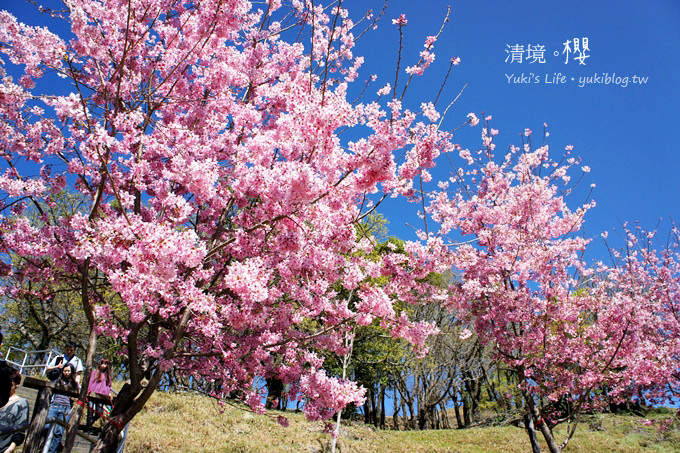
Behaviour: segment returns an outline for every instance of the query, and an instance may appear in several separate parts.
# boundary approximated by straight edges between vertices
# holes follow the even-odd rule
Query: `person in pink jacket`
[[[110,363],[107,358],[100,359],[100,361],[97,369],[92,371],[88,387],[88,392],[110,397],[112,379],[111,381]],[[92,431],[92,425],[97,420],[104,409],[103,405],[90,403],[88,409],[86,428],[87,431]]]

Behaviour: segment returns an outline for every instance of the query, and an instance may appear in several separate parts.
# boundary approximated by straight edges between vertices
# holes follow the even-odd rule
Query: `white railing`
[[[62,354],[53,349],[29,351],[12,346],[10,346],[6,353],[5,360],[19,369],[21,374],[26,374],[26,370],[33,370],[38,369],[40,374],[45,374],[47,366],[54,357]],[[37,363],[36,357],[40,357],[43,354],[46,358],[43,362]]]

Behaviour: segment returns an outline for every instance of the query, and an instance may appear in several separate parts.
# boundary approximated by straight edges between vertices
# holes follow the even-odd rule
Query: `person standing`
[[[110,364],[109,359],[104,358],[100,360],[97,370],[93,370],[90,376],[88,388],[88,392],[98,394],[98,395],[110,397],[112,380],[111,379]],[[89,402],[86,427],[87,431],[91,431],[93,424],[100,416],[104,408],[102,404],[95,404]]]
[[[68,341],[65,347],[65,351],[63,355],[54,357],[45,370],[49,377],[51,370],[61,370],[67,364],[71,364],[74,368],[75,374],[74,378],[79,386],[81,383],[84,370],[81,359],[76,356],[75,353],[76,344],[72,341]]]
[[[49,408],[47,420],[60,419],[68,423],[72,402],[72,398],[68,396],[56,393],[53,397]],[[55,383],[66,391],[79,392],[79,386],[75,378],[75,369],[73,363],[68,363],[62,367],[62,375]],[[48,453],[56,453],[64,432],[64,427],[54,422],[50,427],[51,435],[48,435],[49,447]]]

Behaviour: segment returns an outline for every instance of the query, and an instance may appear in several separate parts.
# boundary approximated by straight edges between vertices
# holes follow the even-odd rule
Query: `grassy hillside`
[[[157,393],[147,406],[131,423],[126,453],[218,453],[325,452],[331,436],[323,433],[323,422],[306,422],[302,414],[286,413],[291,425],[285,428],[278,424],[276,418],[280,414],[258,415],[230,406],[222,408],[209,398],[187,393]],[[418,431],[380,431],[356,422],[343,424],[339,442],[340,452],[396,453],[400,452],[455,453],[479,453],[483,452],[522,453],[531,451],[525,431],[515,427],[489,427],[460,430]],[[600,415],[584,418],[566,451],[575,453],[640,452],[680,452],[680,433],[676,426],[669,431],[660,432],[657,426],[645,426],[640,416]],[[668,418],[671,414],[649,414],[648,419]]]

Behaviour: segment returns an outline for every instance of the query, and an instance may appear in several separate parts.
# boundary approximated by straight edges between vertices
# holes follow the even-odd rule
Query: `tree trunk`
[[[475,417],[478,413],[479,401],[481,398],[481,387],[478,383],[470,374],[466,373],[465,386],[466,392],[468,396],[470,403],[470,419],[466,421],[469,426],[471,419]]]
[[[436,429],[436,406],[424,405],[419,406],[418,419],[418,429],[423,430]]]
[[[117,448],[120,432],[123,431],[112,423],[107,423],[102,429],[99,438],[92,448],[91,453],[115,453]]]
[[[466,427],[470,425],[471,424],[470,409],[467,396],[463,396],[462,398],[463,402],[463,410],[464,424]]]
[[[281,409],[281,401],[284,388],[283,382],[279,379],[273,378],[265,378],[266,385],[268,392],[267,399],[265,407],[267,409]]]
[[[442,422],[442,429],[450,429],[450,424],[446,407],[444,403],[440,403],[441,417],[440,415]]]
[[[38,453],[40,440],[48,413],[52,392],[51,388],[45,387],[39,390],[39,391],[34,409],[32,421],[27,434],[23,451],[27,453]]]
[[[525,428],[529,437],[532,448],[532,453],[541,453],[540,447],[537,440],[533,419],[530,413],[524,413],[524,420]]]
[[[347,374],[349,363],[352,354],[354,339],[354,335],[352,331],[349,338],[346,334],[344,341],[344,345],[348,348],[347,353],[343,357],[342,361],[343,365],[342,378],[345,379],[347,378]],[[341,419],[342,411],[339,411],[336,415],[336,424],[334,432],[331,443],[331,453],[335,453],[336,451],[337,440],[338,440],[340,433]]]
[[[454,406],[454,411],[456,418],[457,426],[458,430],[465,427],[463,421],[461,417],[460,411],[458,403],[457,392],[457,391],[454,387],[454,390],[450,393],[451,395]]]
[[[385,399],[386,385],[382,384],[381,385],[379,400],[380,410],[379,425],[381,429],[385,429],[386,425],[385,416],[386,418],[385,411],[386,413],[385,406]]]
[[[533,396],[523,390],[522,392],[528,409],[532,419],[535,420],[548,446],[549,451],[552,453],[561,453],[562,449],[556,442],[552,432],[547,424],[540,415],[534,403]]]
[[[419,404],[418,412],[417,417],[417,427],[419,430],[423,430],[427,429],[427,426],[426,411],[425,407]]]
[[[163,373],[160,368],[156,368],[144,388],[138,384],[134,387],[130,384],[125,384],[114,401],[109,420],[104,427],[98,441],[94,444],[90,453],[114,453],[118,442],[118,437],[127,424],[144,406],[158,386]],[[138,375],[135,381],[138,381]]]
[[[479,413],[479,405],[481,400],[482,390],[482,386],[480,382],[476,382],[476,393],[474,397],[472,414],[473,418],[477,416]]]
[[[370,402],[371,404],[371,423],[376,427],[378,426],[377,409],[376,398],[376,394],[372,389],[371,394]]]
[[[436,429],[437,430],[441,429],[441,419],[440,412],[437,407],[438,406],[434,405],[431,410],[432,416],[432,429]]]
[[[368,387],[366,395],[366,400],[364,404],[364,423],[368,425],[369,424],[371,423],[371,409],[370,402],[372,390]]]
[[[460,414],[459,406],[456,404],[454,407],[455,416],[456,416],[457,427],[460,429],[464,428],[465,426]]]
[[[399,430],[399,415],[398,417],[399,408],[397,398],[397,393],[396,389],[394,389],[393,396],[393,429],[395,430]]]
[[[409,400],[410,401],[406,401],[406,406],[408,409],[409,414],[408,415],[408,429],[415,429],[415,413],[413,405],[413,402]],[[405,417],[406,415],[406,411],[404,411]]]
[[[64,441],[64,452],[69,453],[72,451],[82,415],[87,404],[87,397],[90,375],[92,370],[97,341],[97,335],[93,324],[91,324],[86,357],[86,366],[80,391],[79,400],[73,407],[70,414],[69,422]]]

